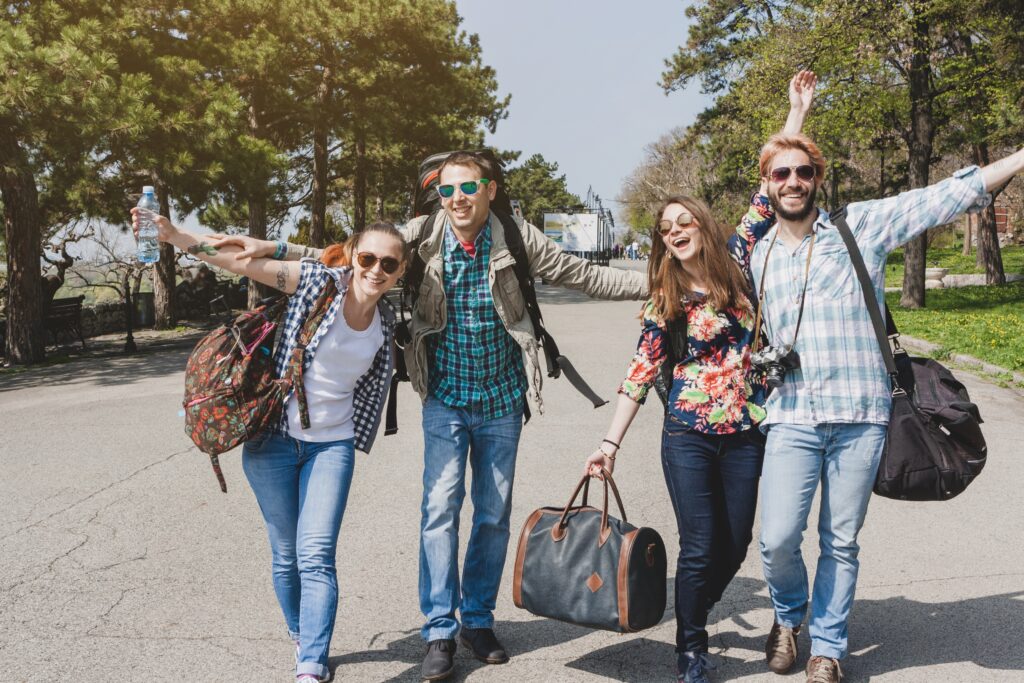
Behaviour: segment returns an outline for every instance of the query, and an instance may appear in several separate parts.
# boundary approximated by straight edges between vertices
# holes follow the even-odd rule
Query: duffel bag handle
[[[608,511],[609,505],[608,494],[609,486],[613,493],[623,522],[628,521],[618,489],[610,472],[602,467],[602,478],[604,485],[604,489],[599,546],[603,546],[611,532],[608,522]],[[565,536],[568,523],[567,518],[574,504],[582,489],[584,497],[582,504],[586,505],[587,494],[589,490],[589,481],[592,476],[588,473],[584,475],[574,490],[560,517],[559,522],[552,528],[551,535],[555,542],[562,540]]]

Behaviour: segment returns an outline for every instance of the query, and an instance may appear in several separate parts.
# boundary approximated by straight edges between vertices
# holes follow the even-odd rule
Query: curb
[[[992,375],[1009,375],[1013,383],[1024,386],[1024,374],[1013,371],[981,360],[969,355],[958,353],[951,353],[948,358],[953,362],[965,367]],[[934,354],[941,350],[941,346],[925,340],[901,334],[899,338],[901,344],[911,350],[928,354]]]

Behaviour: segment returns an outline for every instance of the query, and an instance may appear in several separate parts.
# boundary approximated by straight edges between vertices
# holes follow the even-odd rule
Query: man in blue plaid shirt
[[[823,180],[826,162],[817,146],[805,136],[773,136],[762,150],[760,168],[778,224],[755,246],[751,259],[754,281],[764,299],[765,324],[773,347],[792,346],[799,358],[799,367],[787,369],[783,383],[768,399],[763,427],[768,434],[761,481],[761,554],[776,618],[765,648],[769,668],[780,674],[789,670],[797,657],[797,635],[808,608],[808,578],[800,547],[813,497],[820,482],[822,494],[818,526],[821,546],[810,609],[811,656],[807,666],[807,681],[840,681],[839,660],[847,655],[847,620],[853,602],[858,570],[858,533],[863,523],[885,440],[890,410],[889,384],[860,285],[842,238],[826,213],[815,206],[816,192]],[[1024,149],[984,168],[969,167],[936,184],[888,198],[854,203],[847,206],[847,218],[871,277],[880,306],[883,302],[885,262],[890,251],[933,227],[949,223],[964,212],[986,206],[990,190],[1006,182],[1024,168]]]

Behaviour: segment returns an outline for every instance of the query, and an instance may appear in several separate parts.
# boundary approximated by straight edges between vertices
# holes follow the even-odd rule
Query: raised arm
[[[788,92],[790,107],[785,124],[781,132],[787,135],[795,135],[801,133],[807,115],[813,103],[817,79],[813,71],[801,70],[790,80]],[[763,181],[758,192],[764,195],[767,191],[767,182]]]
[[[294,293],[298,284],[301,266],[297,261],[281,262],[266,258],[254,258],[242,257],[243,248],[231,243],[225,244],[208,236],[197,235],[174,226],[166,217],[153,214],[153,218],[158,230],[158,240],[171,244],[183,251],[205,262],[233,273],[245,276],[257,282],[268,285],[289,294]],[[134,207],[131,211],[133,218],[133,226],[137,231],[139,218],[139,209]]]

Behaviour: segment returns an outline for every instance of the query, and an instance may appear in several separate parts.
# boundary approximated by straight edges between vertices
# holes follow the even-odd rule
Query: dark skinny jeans
[[[676,652],[706,652],[708,648],[707,617],[742,564],[751,540],[764,449],[763,442],[749,432],[724,435],[705,434],[695,431],[667,415],[662,438],[662,463],[667,486],[676,516],[680,547],[675,578],[675,610],[677,622]]]

